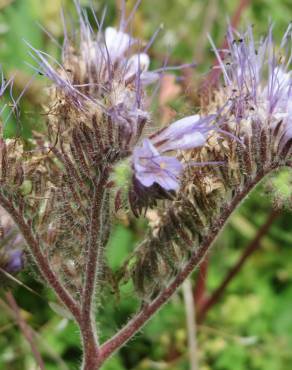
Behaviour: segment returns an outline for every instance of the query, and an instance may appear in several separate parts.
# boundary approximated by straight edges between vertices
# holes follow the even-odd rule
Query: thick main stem
[[[262,178],[274,168],[271,168],[264,173],[259,173],[256,177],[246,184],[243,190],[239,191],[233,198],[229,205],[225,206],[218,220],[210,229],[209,233],[198,248],[194,250],[185,266],[178,274],[169,286],[164,289],[150,304],[144,306],[142,310],[133,317],[117,334],[102,345],[100,349],[100,361],[103,362],[137,333],[146,323],[168,300],[190,274],[199,264],[205,255],[209,250],[213,242],[216,238],[231,214],[237,207],[240,203],[249,193],[262,179]]]
[[[37,239],[34,235],[30,227],[22,216],[15,208],[10,200],[8,200],[0,191],[0,205],[8,212],[15,222],[23,236],[41,273],[43,277],[49,284],[53,289],[59,298],[72,314],[78,323],[80,322],[81,316],[80,309],[69,293],[61,283],[55,273],[52,269],[47,258],[45,256]]]
[[[93,370],[98,369],[98,359],[99,355],[98,340],[96,330],[94,302],[95,296],[96,282],[98,275],[99,264],[103,247],[102,242],[102,214],[105,196],[105,187],[108,177],[107,173],[102,173],[99,182],[95,185],[90,217],[89,239],[88,244],[87,257],[85,276],[85,280],[82,297],[82,316],[80,326],[84,350],[83,369],[86,370]]]

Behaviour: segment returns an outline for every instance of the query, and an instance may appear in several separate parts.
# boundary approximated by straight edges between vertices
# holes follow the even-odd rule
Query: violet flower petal
[[[200,119],[200,115],[193,115],[191,116],[185,117],[173,123],[165,129],[160,132],[151,139],[154,145],[158,147],[161,152],[176,150],[185,150],[194,148],[200,146],[204,144],[206,139],[205,134],[211,128],[204,125],[199,124]]]
[[[136,147],[133,154],[135,175],[142,185],[148,187],[156,183],[158,184],[166,190],[175,190],[179,187],[179,183],[178,178],[180,174],[183,169],[183,165],[175,157],[167,156],[161,156],[158,151],[153,145],[149,139],[144,139],[141,147]]]
[[[20,271],[23,267],[23,251],[19,250],[14,250],[9,253],[9,260],[5,267],[5,270],[9,273],[16,273]]]

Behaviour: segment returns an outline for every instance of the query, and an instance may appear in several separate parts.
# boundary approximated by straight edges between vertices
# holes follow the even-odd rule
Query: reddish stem
[[[52,269],[47,259],[43,253],[40,245],[38,241],[34,235],[30,227],[22,216],[15,208],[12,201],[8,199],[0,192],[0,203],[3,208],[8,212],[15,222],[23,236],[32,254],[41,273],[44,278],[51,286],[58,296],[59,298],[70,311],[79,323],[81,318],[80,312],[80,308],[73,299],[70,294],[61,283],[55,273]]]
[[[96,330],[94,302],[95,298],[97,277],[100,263],[102,259],[101,255],[103,246],[102,243],[102,219],[101,215],[104,210],[104,197],[106,189],[106,183],[108,179],[108,173],[102,173],[99,182],[95,186],[91,209],[90,220],[89,239],[87,257],[85,276],[85,281],[83,289],[82,302],[82,318],[80,326],[83,341],[84,353],[84,357],[83,370],[94,370],[97,366],[96,361],[99,355],[98,340]]]
[[[199,268],[197,281],[196,282],[194,292],[194,300],[196,305],[196,309],[200,311],[200,308],[204,303],[205,298],[206,300],[206,284],[208,272],[209,262],[208,254],[206,256],[203,260]]]
[[[233,279],[240,271],[248,258],[261,246],[260,242],[267,233],[274,221],[279,216],[280,212],[276,210],[273,210],[268,217],[266,221],[258,231],[255,237],[244,251],[240,258],[227,274],[219,286],[208,299],[204,301],[202,305],[199,308],[197,316],[197,320],[200,324],[204,319],[208,311],[218,302],[224,293],[227,287]]]
[[[100,359],[101,363],[105,361],[111,354],[117,350],[136,334],[146,323],[169,299],[194,269],[199,265],[203,258],[210,248],[213,242],[222,228],[233,211],[239,204],[262,179],[271,169],[265,173],[260,173],[240,192],[235,195],[232,201],[222,212],[219,219],[210,229],[210,233],[205,238],[200,246],[195,250],[193,252],[184,268],[181,270],[171,284],[166,288],[150,303],[144,306],[142,310],[135,315],[117,334],[102,345],[100,349]]]

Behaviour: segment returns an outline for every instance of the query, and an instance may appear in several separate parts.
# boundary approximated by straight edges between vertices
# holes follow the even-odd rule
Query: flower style
[[[0,98],[2,97],[7,87],[11,82],[11,78],[8,82],[6,81],[2,70],[1,71],[1,76],[0,91]]]
[[[268,109],[271,114],[273,113],[274,117],[276,121],[284,120],[286,124],[285,133],[285,139],[288,140],[292,137],[292,82],[291,71],[287,72],[283,67],[284,66],[280,66],[275,68],[273,74],[270,76],[268,84],[264,92],[266,94],[269,105]]]
[[[1,75],[0,80],[1,78],[0,87],[0,99],[2,99],[5,92],[7,88],[12,86],[13,84],[13,78],[11,77],[8,81],[5,79],[3,71],[0,65]],[[0,105],[0,117],[7,105],[5,103]]]

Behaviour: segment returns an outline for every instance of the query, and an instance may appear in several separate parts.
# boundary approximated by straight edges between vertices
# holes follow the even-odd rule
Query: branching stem
[[[86,264],[85,279],[82,297],[82,317],[80,326],[82,337],[84,350],[83,369],[86,370],[94,370],[97,365],[97,359],[99,356],[98,340],[96,330],[94,302],[96,290],[96,285],[99,269],[99,264],[102,258],[102,251],[103,247],[102,242],[102,214],[106,197],[106,183],[108,179],[108,174],[104,171],[100,176],[98,183],[94,187],[94,192],[91,209],[90,216],[89,237]]]
[[[102,345],[100,349],[101,352],[99,360],[103,362],[137,333],[147,322],[169,299],[178,288],[190,274],[200,263],[205,255],[210,249],[214,241],[222,229],[231,214],[255,186],[262,180],[264,176],[270,172],[275,168],[270,168],[263,172],[260,173],[248,182],[242,190],[238,190],[229,205],[225,206],[219,218],[212,226],[209,233],[198,248],[192,253],[187,263],[168,286],[150,303],[144,306],[117,334]]]
[[[33,232],[31,228],[20,212],[15,208],[12,202],[8,199],[0,191],[0,205],[8,212],[15,222],[23,236],[41,273],[43,277],[47,282],[53,289],[61,301],[69,310],[75,318],[78,323],[81,319],[81,313],[79,305],[75,302],[70,294],[63,285],[62,285],[57,276],[51,267],[48,260],[44,254],[38,241]]]

